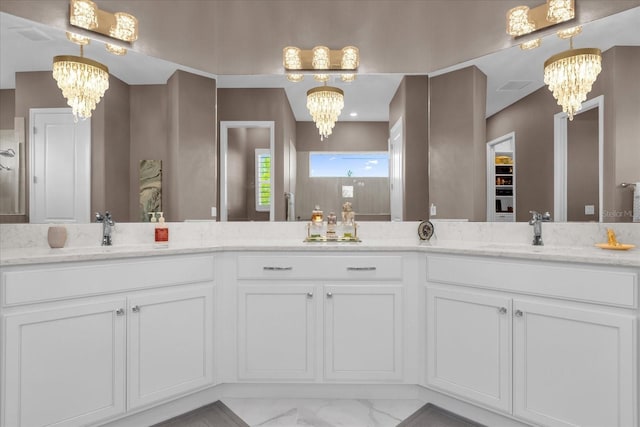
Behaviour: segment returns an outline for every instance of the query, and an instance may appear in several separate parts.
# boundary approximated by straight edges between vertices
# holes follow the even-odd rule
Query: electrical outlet
[[[436,205],[432,203],[430,209],[430,214],[431,216],[435,216],[437,211],[436,206]]]
[[[217,215],[217,208],[215,207],[211,207],[211,217],[214,217],[214,219]]]

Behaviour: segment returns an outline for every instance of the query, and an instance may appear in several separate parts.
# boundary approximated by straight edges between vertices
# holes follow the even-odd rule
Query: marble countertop
[[[110,246],[74,247],[55,249],[41,247],[3,249],[0,258],[0,266],[11,266],[66,262],[91,261],[139,257],[160,256],[231,251],[244,252],[248,251],[283,252],[287,251],[324,253],[329,252],[353,252],[374,251],[439,253],[561,262],[569,262],[627,267],[640,267],[640,250],[636,248],[626,251],[603,250],[594,246],[535,246],[528,244],[498,242],[436,239],[424,242],[414,238],[382,239],[366,239],[358,243],[332,243],[304,242],[300,239],[286,238],[288,239],[256,239],[248,240],[228,239],[212,241],[203,240],[171,243],[165,247],[157,247],[153,244],[126,244]]]

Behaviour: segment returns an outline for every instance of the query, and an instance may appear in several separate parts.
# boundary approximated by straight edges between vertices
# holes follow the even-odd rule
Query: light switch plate
[[[595,206],[593,205],[585,205],[585,215],[594,215],[595,213]]]

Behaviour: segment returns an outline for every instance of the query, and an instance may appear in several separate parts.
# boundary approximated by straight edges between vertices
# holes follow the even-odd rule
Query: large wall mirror
[[[92,144],[92,210],[112,210],[119,221],[141,221],[138,164],[143,160],[162,160],[163,207],[170,220],[210,220],[223,195],[219,186],[221,130],[215,120],[215,107],[221,121],[275,121],[270,148],[273,168],[274,207],[266,220],[286,219],[284,194],[295,194],[295,218],[304,220],[311,211],[314,181],[308,175],[308,154],[317,151],[355,152],[387,150],[390,127],[389,105],[404,77],[403,73],[361,75],[345,88],[346,104],[333,136],[321,142],[306,111],[305,94],[314,81],[310,78],[303,84],[288,83],[282,74],[249,76],[214,75],[138,54],[133,50],[123,57],[110,57],[100,42],[87,48],[86,55],[107,64],[116,78],[99,107],[107,122],[100,139]],[[483,119],[486,127],[484,143],[514,131],[517,148],[517,221],[527,221],[529,209],[554,212],[554,115],[561,111],[542,81],[544,59],[568,48],[568,42],[547,34],[538,50],[524,51],[515,46],[444,69],[428,73],[430,79],[474,66],[486,76],[486,106]],[[25,222],[28,210],[28,153],[25,135],[29,109],[66,107],[50,76],[52,56],[76,53],[76,46],[68,42],[63,31],[0,12],[1,87],[0,148],[0,163],[14,170],[11,174],[0,168],[1,222]],[[600,47],[603,51],[603,69],[588,99],[604,97],[603,170],[599,173],[603,197],[595,203],[599,215],[580,219],[588,221],[632,220],[616,214],[631,208],[632,194],[629,186],[621,188],[621,182],[640,182],[638,136],[640,132],[639,34],[640,6],[583,25],[583,33],[575,39],[576,47]],[[380,211],[366,213],[369,220],[390,220],[389,183],[370,185],[362,180],[350,180],[357,193],[359,186],[376,190],[365,194],[368,199],[378,194],[384,203],[367,203]],[[230,103],[220,101],[220,90],[228,99],[245,97],[255,104],[256,115],[241,118],[221,110]],[[336,185],[335,193],[325,189],[326,199],[314,200],[328,210],[339,209],[346,178]],[[205,122],[197,132],[185,136],[185,122],[176,127],[165,117],[183,117],[188,111],[191,121]],[[259,111],[281,97],[284,113],[276,118],[267,117]],[[445,207],[433,218],[485,219],[480,217],[449,214]],[[448,200],[437,204],[446,207],[465,195],[453,186]],[[270,102],[261,105],[253,90],[269,91]],[[167,96],[168,83],[188,92]],[[23,99],[19,84],[29,88],[29,99]],[[197,184],[191,192],[180,191],[191,183]],[[264,214],[253,218],[248,215],[243,220],[264,220]],[[198,102],[198,111],[188,110],[191,102]],[[126,131],[108,123],[126,123]],[[424,167],[434,171],[444,169],[430,166],[426,159]],[[176,149],[170,142],[179,140],[183,145]],[[44,97],[46,106],[35,99],[36,95]],[[169,143],[159,146],[156,141],[169,139]],[[244,91],[235,98],[233,90]],[[297,163],[297,169],[283,166]],[[225,165],[226,172],[234,166]]]

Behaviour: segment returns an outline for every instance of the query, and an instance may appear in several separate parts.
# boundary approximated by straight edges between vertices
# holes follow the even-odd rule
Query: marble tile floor
[[[320,427],[394,427],[424,405],[421,400],[386,399],[246,399],[226,398],[221,401],[237,415],[248,424],[253,427],[292,427],[297,426]]]

